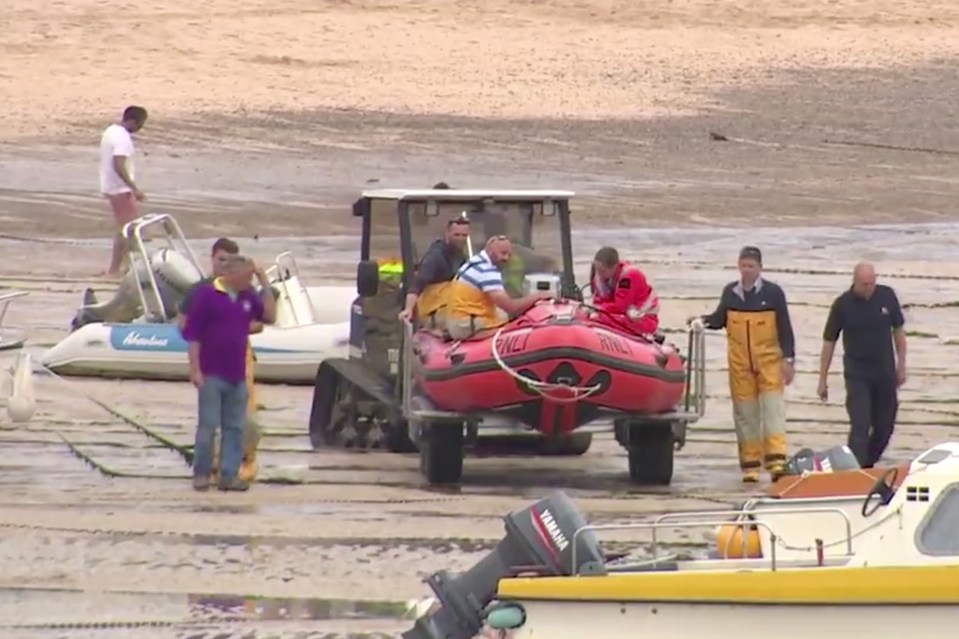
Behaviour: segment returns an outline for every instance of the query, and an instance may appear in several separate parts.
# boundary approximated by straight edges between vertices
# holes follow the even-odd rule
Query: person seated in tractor
[[[552,292],[540,291],[524,297],[514,298],[507,294],[504,285],[502,268],[509,262],[511,255],[511,242],[505,235],[489,238],[484,249],[461,266],[449,288],[447,329],[452,339],[461,340],[475,336],[478,332],[496,328],[506,323],[510,317],[525,312],[538,301],[553,298]]]
[[[607,246],[598,250],[594,258],[591,285],[593,296],[592,306],[598,309],[594,319],[611,327],[620,329],[627,328],[644,335],[652,335],[657,332],[659,321],[658,315],[659,309],[658,298],[644,275],[637,267],[621,259],[618,252],[615,248]]]
[[[415,309],[419,325],[438,330],[445,330],[446,320],[447,293],[450,284],[460,267],[467,259],[465,250],[470,231],[469,220],[463,217],[448,220],[444,237],[436,240],[430,245],[417,267],[412,279],[412,283],[406,295],[404,308],[399,314],[399,318],[404,321],[411,321]]]

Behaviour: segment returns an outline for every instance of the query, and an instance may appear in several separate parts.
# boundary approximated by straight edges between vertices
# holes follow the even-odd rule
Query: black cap
[[[739,259],[748,259],[755,260],[758,264],[762,265],[762,252],[757,246],[745,246],[740,250]]]

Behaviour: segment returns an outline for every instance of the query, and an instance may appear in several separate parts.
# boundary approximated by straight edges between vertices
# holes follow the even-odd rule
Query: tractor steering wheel
[[[866,496],[862,506],[861,513],[864,518],[868,518],[877,511],[880,506],[888,505],[892,499],[895,493],[895,486],[898,479],[899,469],[895,467],[887,470],[879,477]],[[880,499],[873,499],[878,496]]]

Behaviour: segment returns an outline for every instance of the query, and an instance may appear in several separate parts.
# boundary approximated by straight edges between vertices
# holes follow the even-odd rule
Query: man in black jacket
[[[412,283],[406,295],[404,309],[398,314],[401,320],[410,321],[415,308],[421,324],[440,329],[445,327],[446,290],[459,268],[466,260],[466,246],[470,231],[469,220],[465,217],[458,217],[448,220],[444,237],[436,240],[430,245],[417,267],[412,279]]]
[[[898,407],[897,389],[906,381],[906,342],[902,309],[893,288],[876,283],[875,269],[870,263],[862,262],[855,267],[852,287],[836,298],[831,308],[824,331],[820,363],[818,395],[825,402],[828,398],[827,376],[839,335],[843,338],[843,368],[846,390],[846,406],[850,422],[848,444],[863,468],[871,468],[879,461],[892,436]]]

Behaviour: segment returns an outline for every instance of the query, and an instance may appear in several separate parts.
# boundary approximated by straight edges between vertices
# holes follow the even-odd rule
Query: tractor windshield
[[[473,252],[480,252],[490,238],[502,235],[511,239],[513,258],[504,270],[504,281],[509,294],[515,297],[522,295],[522,285],[525,275],[533,273],[550,273],[561,274],[563,261],[559,215],[544,215],[542,202],[459,202],[440,202],[428,212],[426,203],[411,202],[409,206],[411,225],[414,263],[418,263],[432,242],[444,236],[448,220],[462,216],[465,211],[470,224],[470,238]]]

